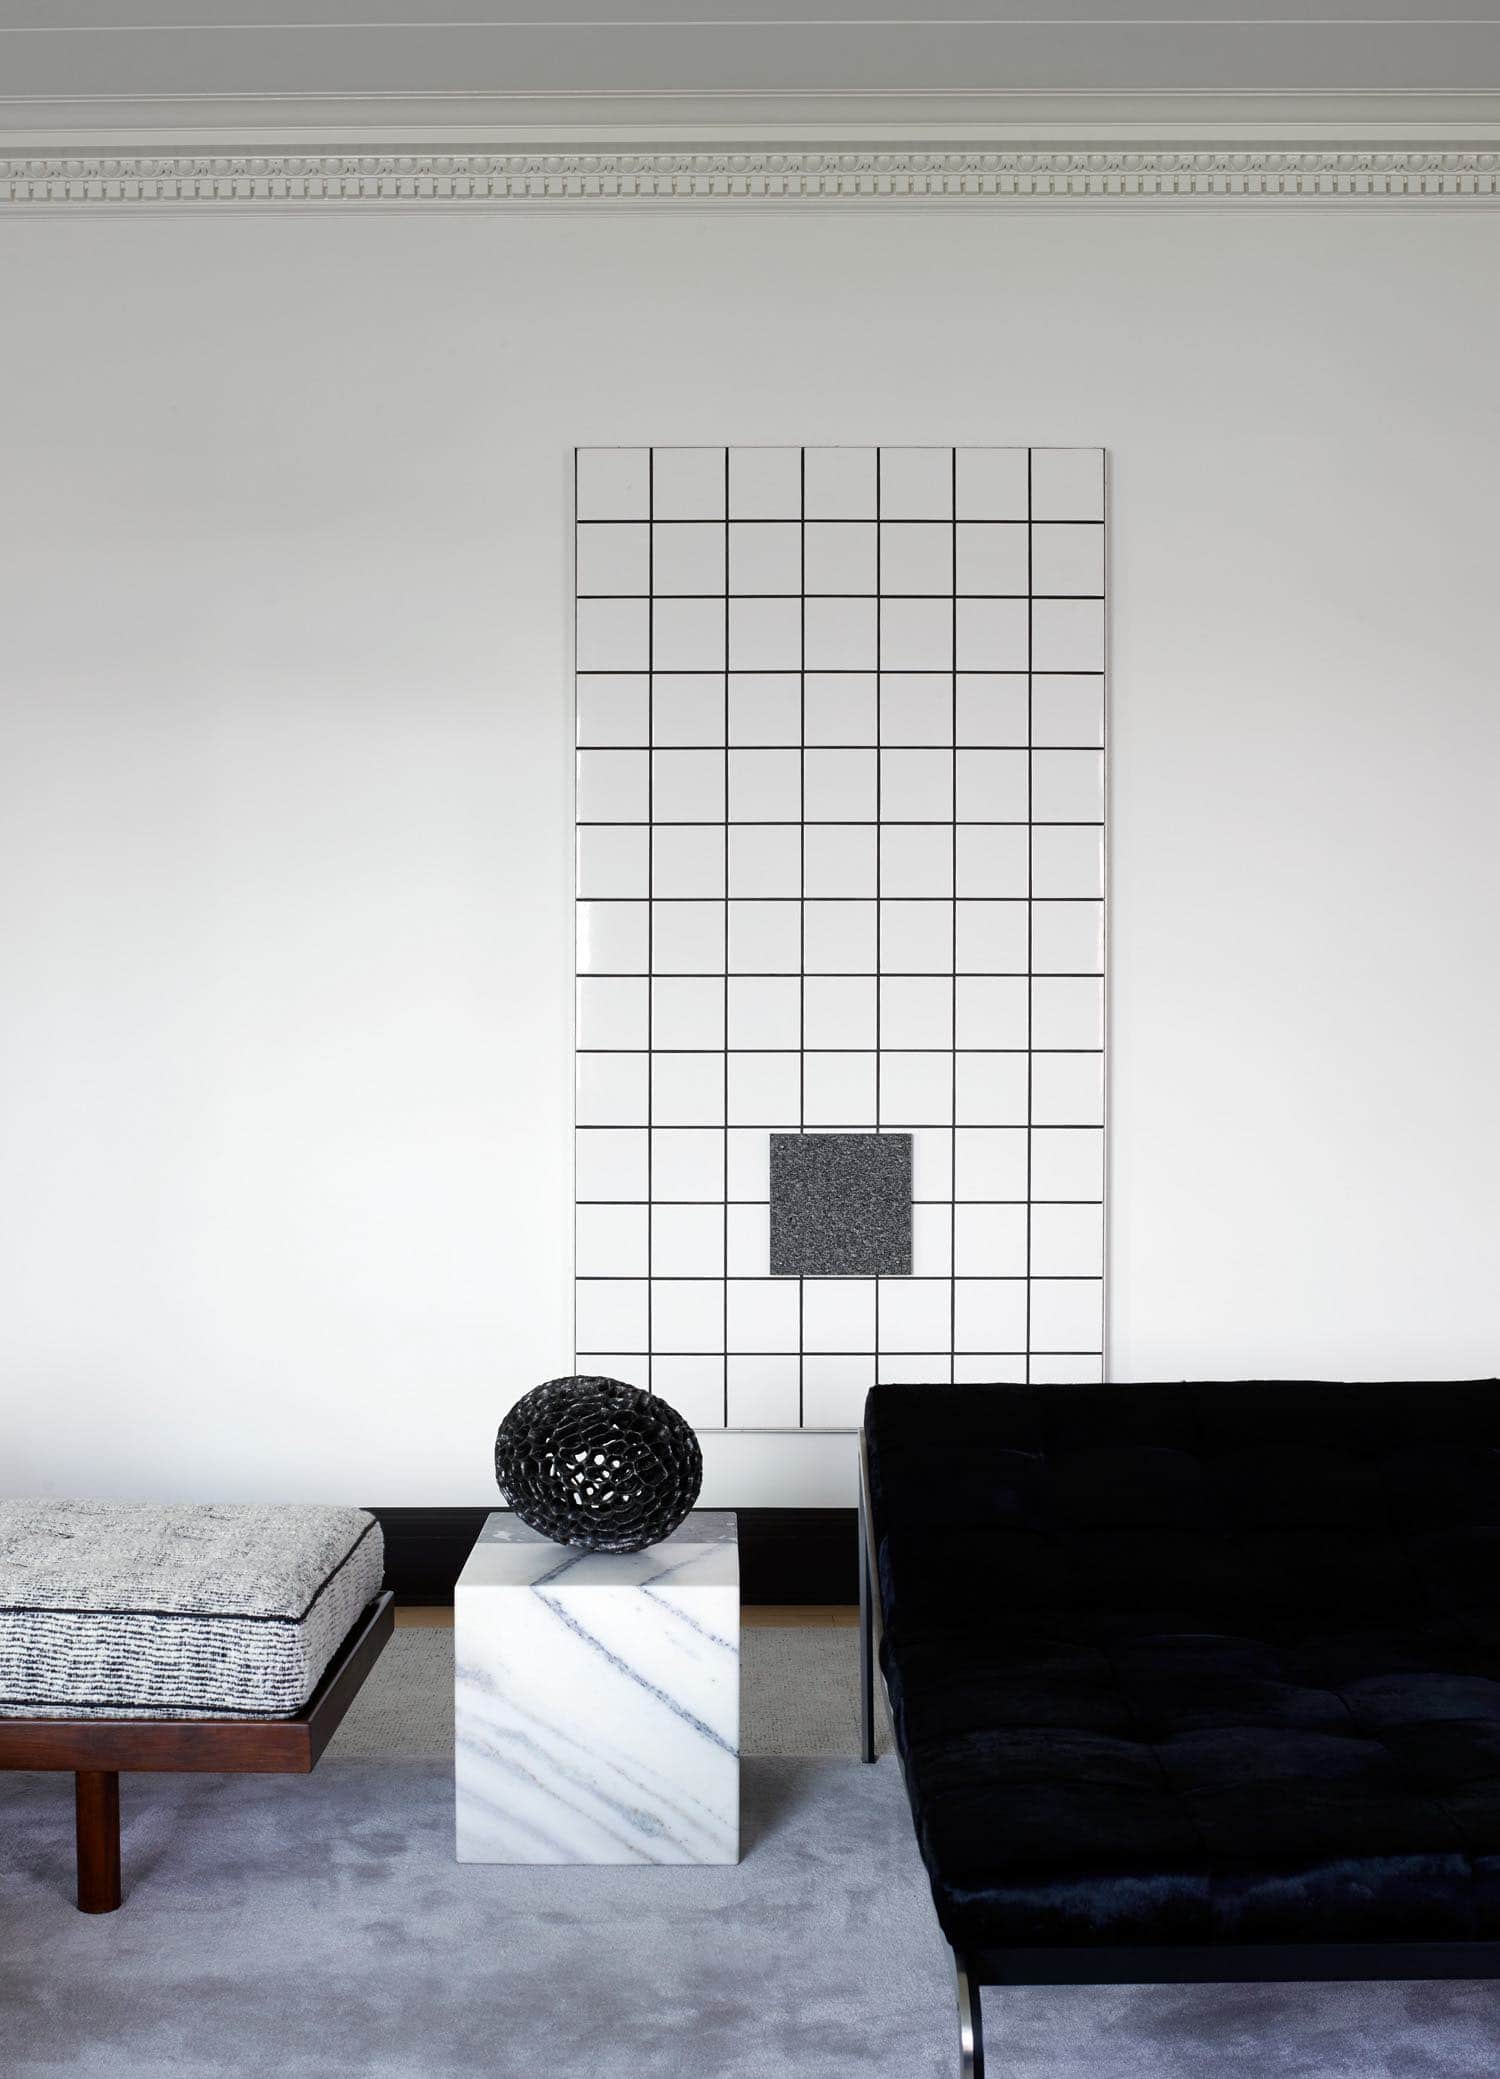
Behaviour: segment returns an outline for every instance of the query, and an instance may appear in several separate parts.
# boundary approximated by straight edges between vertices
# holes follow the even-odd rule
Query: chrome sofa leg
[[[982,2020],[979,1985],[971,1977],[965,1958],[955,1950],[954,1961],[960,2040],[960,2079],[984,2079],[984,2062]]]
[[[870,1553],[863,1499],[858,1512],[859,1621],[861,1723],[861,1758],[866,1763],[875,1763],[873,1611],[870,1575]]]

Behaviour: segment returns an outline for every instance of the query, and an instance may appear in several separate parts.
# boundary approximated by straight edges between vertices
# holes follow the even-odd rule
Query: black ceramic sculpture
[[[495,1470],[500,1491],[524,1522],[547,1537],[587,1551],[632,1552],[660,1542],[679,1526],[697,1501],[702,1479],[702,1456],[696,1435],[681,1415],[665,1400],[609,1377],[571,1376],[548,1381],[524,1395],[504,1418],[496,1437]]]

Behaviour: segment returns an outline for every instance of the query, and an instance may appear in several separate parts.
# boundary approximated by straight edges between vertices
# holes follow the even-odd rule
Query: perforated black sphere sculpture
[[[700,1494],[703,1460],[696,1435],[676,1409],[662,1399],[612,1378],[572,1375],[548,1381],[526,1394],[503,1419],[496,1437],[495,1470],[500,1491],[524,1522],[551,1539],[589,1551],[632,1552],[662,1541],[684,1520]]]

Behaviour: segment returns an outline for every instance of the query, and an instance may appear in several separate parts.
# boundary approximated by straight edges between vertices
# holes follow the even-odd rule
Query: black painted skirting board
[[[857,1601],[857,1541],[855,1509],[738,1509],[742,1601],[748,1604],[848,1604]],[[451,1601],[454,1584],[491,1505],[429,1508],[370,1506],[384,1530],[387,1583],[401,1603],[437,1604]]]

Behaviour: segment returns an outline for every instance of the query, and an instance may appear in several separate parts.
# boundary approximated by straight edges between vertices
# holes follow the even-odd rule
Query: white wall
[[[1495,219],[1482,215],[1212,213],[180,216],[13,220],[0,228],[0,677],[0,1489],[455,1504],[486,1499],[494,1422],[516,1392],[569,1362],[568,453],[574,442],[957,441],[1105,444],[1112,469],[1113,1375],[1464,1375],[1500,1369],[1497,980],[1500,591],[1494,580],[1500,294]],[[846,1439],[718,1441],[711,1499],[846,1499]]]

